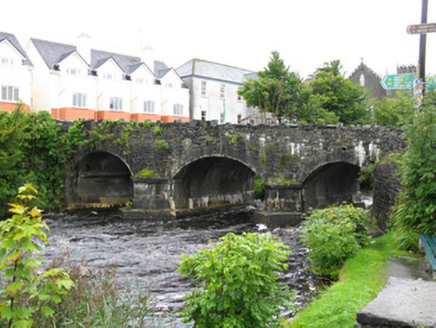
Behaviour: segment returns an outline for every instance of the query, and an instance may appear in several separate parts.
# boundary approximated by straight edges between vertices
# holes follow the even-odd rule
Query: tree
[[[366,124],[370,122],[370,115],[368,98],[364,90],[361,86],[355,85],[348,79],[344,78],[341,74],[342,67],[339,60],[334,60],[329,63],[325,63],[324,67],[318,69],[314,74],[312,83],[313,93],[321,97],[322,107],[329,112],[334,113],[339,119],[339,121],[345,124]]]
[[[298,105],[295,114],[297,121],[300,122],[310,124],[321,123],[334,124],[338,123],[339,119],[334,112],[329,112],[323,108],[323,103],[321,95],[314,94],[309,81],[305,81],[302,85]]]
[[[198,253],[190,255],[182,255],[178,271],[190,278],[198,285],[192,294],[187,295],[186,306],[181,315],[186,322],[195,321],[194,327],[232,327],[251,328],[270,327],[277,324],[280,312],[280,306],[288,307],[291,296],[286,287],[284,289],[278,281],[278,273],[288,266],[284,263],[290,253],[288,246],[278,243],[270,236],[253,233],[247,233],[243,235],[236,235],[231,233],[224,237],[211,249],[200,250]]]
[[[373,118],[374,124],[383,126],[390,125],[394,125],[400,128],[411,114],[412,116],[416,106],[416,102],[414,98],[401,92],[397,92],[396,98],[388,98],[384,97],[381,101],[377,101],[373,106]]]
[[[295,73],[289,72],[289,67],[285,66],[284,62],[280,57],[279,53],[275,51],[272,53],[268,67],[258,73],[258,78],[254,79],[248,79],[237,93],[245,98],[248,106],[258,107],[263,116],[267,113],[273,113],[280,121],[282,117],[291,117],[295,111],[298,100],[301,83],[301,80],[297,77]]]

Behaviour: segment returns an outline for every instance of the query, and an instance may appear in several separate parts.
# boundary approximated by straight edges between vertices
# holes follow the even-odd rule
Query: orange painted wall
[[[131,114],[131,119],[134,119],[138,121],[139,122],[143,122],[147,120],[149,120],[153,122],[155,122],[161,119],[161,115],[153,114],[148,114],[138,113],[134,113],[136,114]]]
[[[188,117],[172,116],[163,116],[161,117],[162,121],[167,122],[174,122],[175,120],[179,120],[183,122],[189,122],[189,118]]]
[[[131,121],[130,120],[130,113],[119,111],[98,111],[97,114],[97,120],[104,119],[108,119],[114,121],[119,120],[117,119],[122,119],[127,122]]]
[[[0,110],[3,111],[8,111],[10,113],[15,110],[16,106],[16,104],[15,103],[5,102],[0,102]],[[28,111],[31,108],[28,105],[24,104],[24,109]]]
[[[91,109],[81,108],[70,108],[66,107],[68,108],[59,108],[61,109],[53,108],[51,109],[51,113],[54,118],[61,120],[77,120],[81,118],[87,120],[95,120],[96,116],[96,115],[95,111]]]

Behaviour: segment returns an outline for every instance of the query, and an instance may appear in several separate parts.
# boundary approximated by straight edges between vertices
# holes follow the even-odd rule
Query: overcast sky
[[[397,65],[417,64],[419,56],[419,35],[409,35],[406,31],[407,25],[421,23],[421,0],[208,0],[104,0],[12,0],[3,2],[0,23],[0,31],[15,33],[21,42],[31,37],[72,44],[80,33],[86,32],[92,37],[93,48],[134,55],[141,42],[154,48],[156,58],[165,62],[169,67],[177,68],[194,57],[255,71],[261,70],[267,65],[272,51],[277,50],[290,68],[304,78],[311,74],[325,62],[340,59],[347,77],[358,66],[361,60],[380,75],[395,74]],[[427,34],[427,74],[436,74],[436,33]],[[436,22],[436,0],[428,0],[428,22]]]

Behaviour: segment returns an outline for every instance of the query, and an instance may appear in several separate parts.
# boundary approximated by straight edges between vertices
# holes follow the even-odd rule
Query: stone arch
[[[360,167],[355,164],[343,161],[337,161],[322,164],[317,167],[308,174],[302,183],[304,210],[305,212],[312,208],[324,208],[334,204],[339,204],[343,202],[353,202],[360,201],[359,173]]]
[[[223,156],[212,156],[201,157],[186,163],[176,172],[172,175],[172,192],[175,209],[184,209],[207,208],[246,204],[254,202],[253,182],[255,174],[255,170],[245,163],[237,159]]]
[[[133,191],[132,172],[128,164],[121,158],[117,155],[108,152],[100,151],[96,151],[84,155],[77,163],[74,170],[73,197],[72,202],[82,204],[78,207],[120,205],[133,198]]]

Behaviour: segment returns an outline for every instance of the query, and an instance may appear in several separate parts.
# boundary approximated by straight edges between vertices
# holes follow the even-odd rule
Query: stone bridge
[[[358,202],[360,197],[359,180],[359,170],[385,155],[405,148],[400,132],[393,127],[324,125],[281,125],[275,126],[219,125],[215,122],[192,121],[188,123],[114,123],[86,121],[84,127],[88,134],[88,144],[78,148],[73,159],[66,166],[66,200],[69,208],[100,207],[131,202],[130,210],[122,212],[128,218],[178,217],[193,215],[235,207],[254,204],[254,182],[257,175],[265,184],[263,210],[258,214],[270,217],[299,216],[310,208],[322,208],[335,203],[345,202]]]

